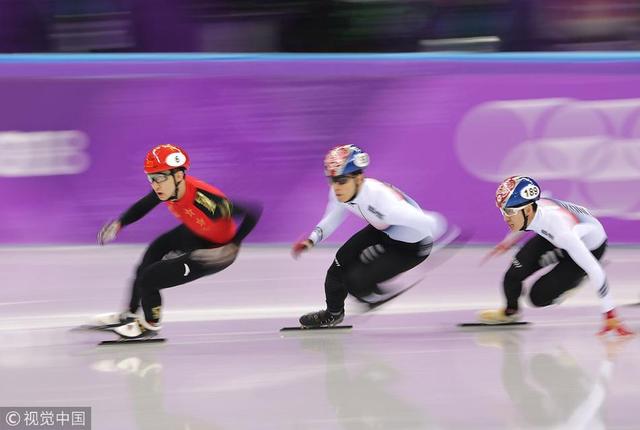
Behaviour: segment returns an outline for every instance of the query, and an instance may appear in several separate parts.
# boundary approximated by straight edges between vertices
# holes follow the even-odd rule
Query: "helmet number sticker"
[[[169,154],[166,159],[166,164],[172,167],[178,167],[182,166],[186,162],[186,158],[185,155],[179,152]]]
[[[354,156],[354,162],[355,166],[362,168],[367,167],[369,164],[369,157],[367,153],[359,153]]]
[[[520,191],[520,196],[526,199],[533,199],[537,197],[540,193],[539,188],[533,184],[529,184]]]

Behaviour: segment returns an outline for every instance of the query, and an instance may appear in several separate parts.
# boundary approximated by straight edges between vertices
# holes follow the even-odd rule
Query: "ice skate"
[[[312,328],[329,327],[333,327],[337,325],[343,321],[344,317],[344,312],[337,314],[332,313],[326,310],[320,310],[320,311],[309,313],[302,316],[299,320],[300,323],[303,328]]]
[[[126,324],[120,325],[112,328],[111,331],[118,335],[120,339],[113,341],[104,341],[99,343],[99,345],[108,345],[139,342],[164,342],[166,339],[157,337],[161,326],[145,321],[139,318]]]
[[[478,322],[489,325],[511,324],[514,323],[519,322],[521,318],[521,314],[517,312],[508,316],[503,309],[498,310],[485,310],[478,313]]]
[[[507,315],[503,309],[496,309],[494,310],[486,310],[482,311],[477,314],[477,321],[473,322],[465,322],[457,324],[458,327],[466,328],[473,327],[490,327],[513,326],[525,326],[531,323],[524,321],[520,321],[521,317],[521,313],[518,313]]]
[[[145,339],[155,337],[158,333],[161,327],[157,325],[148,322],[141,318],[139,318],[126,324],[120,325],[113,328],[112,331],[124,339]]]
[[[119,326],[135,321],[137,315],[128,311],[125,311],[120,313],[115,312],[113,313],[106,313],[97,315],[88,323],[77,328],[77,330],[86,330],[107,331]]]

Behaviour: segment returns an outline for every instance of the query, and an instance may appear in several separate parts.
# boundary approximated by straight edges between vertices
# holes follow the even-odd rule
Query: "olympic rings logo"
[[[599,215],[636,219],[640,218],[640,193],[636,193],[640,176],[640,99],[627,99],[587,101],[563,98],[487,102],[476,106],[463,117],[456,130],[455,146],[458,159],[468,172],[480,179],[496,182],[517,174],[530,176],[542,181],[555,197],[583,204]]]

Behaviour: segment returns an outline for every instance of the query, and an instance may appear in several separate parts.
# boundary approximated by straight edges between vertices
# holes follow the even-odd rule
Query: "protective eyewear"
[[[147,178],[150,183],[161,183],[167,181],[168,179],[171,175],[169,174],[158,173],[156,174],[147,174]]]
[[[524,205],[524,206],[513,208],[499,208],[502,214],[506,216],[512,216],[516,215],[520,210],[529,205]]]
[[[330,184],[336,184],[343,185],[347,184],[349,180],[353,178],[355,176],[347,175],[339,175],[341,176],[328,177],[327,180],[328,180]]]

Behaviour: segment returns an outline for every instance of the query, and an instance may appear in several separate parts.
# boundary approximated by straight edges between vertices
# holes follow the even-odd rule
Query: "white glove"
[[[114,240],[121,228],[121,224],[119,220],[115,220],[109,222],[102,227],[97,236],[98,244],[103,245],[108,243]]]

